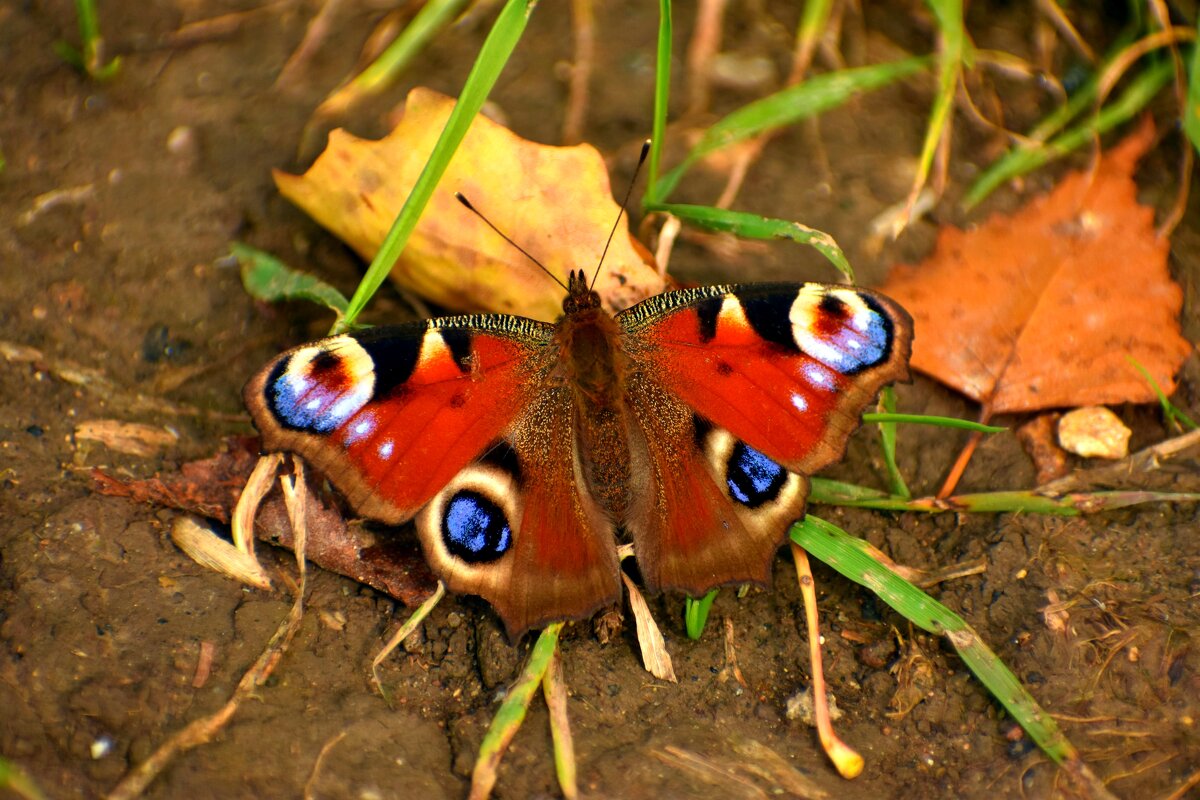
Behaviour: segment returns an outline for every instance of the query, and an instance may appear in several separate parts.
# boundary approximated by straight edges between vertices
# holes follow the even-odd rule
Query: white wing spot
[[[808,401],[804,396],[798,393],[791,393],[791,399],[792,405],[799,411],[803,413],[808,410]]]
[[[807,364],[802,369],[803,374],[810,384],[822,388],[829,388],[832,384],[832,378],[826,370],[815,364]]]

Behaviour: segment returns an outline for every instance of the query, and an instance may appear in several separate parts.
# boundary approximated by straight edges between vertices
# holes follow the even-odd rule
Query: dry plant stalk
[[[852,779],[861,774],[865,763],[862,756],[843,742],[834,732],[831,724],[826,685],[824,680],[816,597],[814,581],[806,552],[797,545],[791,544],[798,580],[804,602],[810,652],[814,714],[819,739],[823,748],[843,778]]]
[[[306,572],[303,544],[306,538],[304,507],[306,490],[302,462],[295,458],[295,475],[281,479],[297,546],[295,552],[299,574],[299,584],[292,607],[256,661],[242,677],[229,700],[216,712],[191,723],[168,739],[147,759],[127,773],[107,796],[107,800],[134,800],[142,795],[151,782],[180,754],[210,741],[224,728],[243,702],[267,681],[300,628],[303,615],[303,600],[306,587]]]

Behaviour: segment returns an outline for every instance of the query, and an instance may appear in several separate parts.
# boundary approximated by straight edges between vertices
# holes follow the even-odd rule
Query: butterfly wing
[[[297,452],[321,471],[361,515],[394,525],[416,517],[418,535],[432,568],[453,592],[481,595],[497,608],[512,636],[539,622],[579,616],[616,597],[619,587],[612,529],[578,479],[578,459],[571,435],[571,413],[562,389],[550,377],[557,355],[552,326],[516,317],[492,315],[437,319],[414,325],[376,329],[329,338],[282,353],[249,381],[243,393],[266,450]]]
[[[634,450],[642,454],[650,482],[639,490],[626,526],[633,538],[644,578],[651,587],[676,587],[696,595],[724,582],[764,581],[789,522],[803,515],[808,476],[841,457],[865,407],[884,384],[907,378],[912,321],[899,305],[869,290],[814,284],[758,284],[701,288],[658,295],[618,315],[634,370],[629,381],[629,403],[641,434]]]
[[[456,475],[419,514],[416,524],[427,558],[451,590],[483,596],[497,610],[512,640],[529,628],[553,621],[582,617],[620,597],[614,527],[589,492],[583,479],[571,414],[569,391],[560,385],[539,393],[505,432],[503,439]]]

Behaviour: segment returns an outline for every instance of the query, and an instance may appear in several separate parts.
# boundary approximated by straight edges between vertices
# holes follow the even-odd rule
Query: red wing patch
[[[896,304],[872,292],[813,284],[771,284],[742,287],[721,287],[664,294],[640,305],[659,304],[640,316],[636,307],[621,316],[631,334],[629,347],[643,373],[686,403],[702,417],[797,473],[810,474],[841,457],[847,436],[858,426],[862,410],[884,384],[906,377],[911,337],[910,319]]]

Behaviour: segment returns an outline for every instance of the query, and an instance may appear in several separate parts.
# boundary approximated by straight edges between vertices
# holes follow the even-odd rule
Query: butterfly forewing
[[[744,286],[719,286],[658,295],[618,315],[639,371],[660,384],[703,417],[793,471],[809,475],[842,457],[848,435],[858,426],[862,411],[884,384],[908,378],[907,362],[911,348],[911,319],[895,302],[868,290],[818,284],[755,284]]]
[[[361,514],[393,524],[409,519],[461,470],[497,440],[537,390],[536,381],[552,354],[548,347],[552,326],[514,317],[477,316],[434,320],[422,324],[376,329],[328,338],[285,352],[249,381],[243,394],[267,450],[291,450],[317,466]]]

